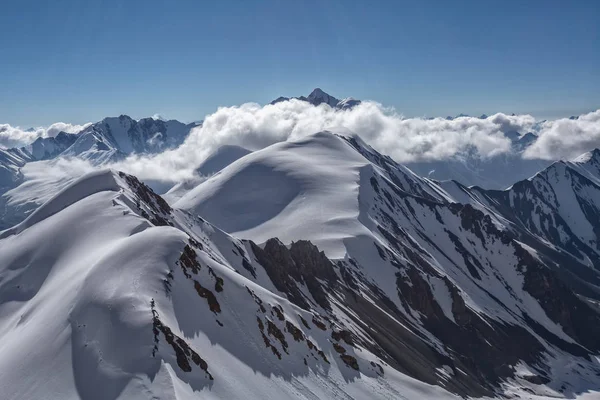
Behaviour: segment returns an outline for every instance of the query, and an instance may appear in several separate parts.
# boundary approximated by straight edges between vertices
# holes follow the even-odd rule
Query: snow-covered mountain
[[[184,141],[192,128],[197,127],[198,123],[185,124],[175,120],[166,121],[154,118],[144,118],[137,121],[124,114],[119,117],[111,117],[90,125],[76,134],[61,132],[56,137],[39,138],[29,145],[16,149],[0,150],[0,229],[4,229],[18,223],[39,206],[77,177],[70,174],[57,177],[51,176],[44,179],[31,179],[24,181],[21,171],[25,164],[39,161],[53,163],[63,158],[74,158],[87,161],[96,166],[101,166],[107,163],[118,160],[132,153],[142,154],[155,153],[176,147]],[[35,165],[34,169],[44,167]]]
[[[162,195],[169,203],[174,203],[199,184],[209,177],[213,175],[240,158],[250,153],[250,151],[242,147],[233,145],[223,145],[206,158],[196,169],[197,176],[192,179],[177,183]]]
[[[175,120],[164,121],[159,119],[149,118],[144,118],[137,121],[125,115],[117,117],[106,118],[101,121],[91,125],[79,133],[75,142],[61,154],[65,156],[78,157],[98,163],[117,160],[128,154],[155,153],[176,147],[182,143],[187,136],[190,130],[196,124],[185,124]]]
[[[28,162],[32,160],[31,154],[21,149],[0,149],[0,192],[2,193],[16,184],[19,180],[20,174],[19,169],[25,165]]]
[[[335,274],[322,272],[315,283],[290,269],[288,277],[276,276],[275,286],[301,307],[314,306],[303,297],[307,290],[329,317],[355,322],[352,332],[366,341],[362,344],[395,368],[425,382],[438,384],[459,395],[478,396],[523,390],[553,396],[566,396],[599,388],[598,365],[600,317],[592,305],[600,299],[597,281],[599,264],[563,251],[550,241],[507,219],[520,213],[518,205],[503,215],[500,205],[468,200],[472,189],[448,187],[419,176],[374,151],[357,138],[343,138],[324,132],[298,142],[277,144],[240,159],[181,198],[174,206],[201,216],[234,235],[260,243],[268,254],[279,254],[279,265],[285,261],[285,249],[298,240],[309,240],[333,260]],[[584,267],[595,280],[568,279],[577,276]],[[577,365],[576,380],[563,369],[564,364]],[[473,189],[490,197],[496,193]]]
[[[136,178],[104,170],[84,177],[58,194],[22,223],[0,234],[0,333],[3,345],[0,351],[0,384],[5,399],[42,398],[48,399],[261,398],[360,398],[366,395],[417,398],[425,397],[452,398],[451,394],[441,388],[425,384],[400,373],[363,346],[363,339],[345,328],[355,324],[331,318],[317,308],[296,306],[276,287],[280,282],[273,278],[280,259],[252,243],[233,238],[198,217],[171,207]],[[302,274],[323,269],[335,274],[333,264],[308,242],[298,242],[289,249],[280,246],[278,254],[286,256],[287,266]],[[312,302],[312,294],[304,289],[303,298]]]
[[[358,137],[321,132],[299,141],[280,143],[239,157],[170,205],[133,176],[108,170],[92,173],[69,185],[19,224],[0,233],[0,383],[4,398],[96,399],[207,398],[433,398],[519,396],[566,398],[600,391],[600,315],[594,305],[599,301],[597,222],[600,199],[596,192],[600,180],[598,151],[578,158],[559,171],[558,164],[505,191],[491,191],[423,178],[366,145]],[[239,152],[225,148],[220,155]]]
[[[361,101],[350,97],[340,100],[330,95],[319,88],[315,88],[307,97],[303,96],[297,97],[291,97],[294,99],[305,101],[315,106],[322,104],[326,104],[333,108],[342,109],[349,109],[361,103]],[[290,98],[281,96],[276,99],[270,102],[270,104],[275,104],[284,101],[290,100]]]
[[[44,160],[53,158],[57,156],[72,145],[77,138],[76,134],[71,134],[61,131],[54,137],[39,138],[29,145],[22,147],[21,150],[30,154],[32,160]]]

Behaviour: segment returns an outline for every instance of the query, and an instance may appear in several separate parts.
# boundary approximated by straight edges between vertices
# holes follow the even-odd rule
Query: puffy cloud
[[[539,133],[539,137],[536,142],[525,151],[524,157],[533,159],[538,158],[551,160],[564,159],[571,159],[600,146],[600,109],[593,112],[582,115],[576,119],[567,119],[565,118],[552,121],[547,121],[541,124]]]
[[[146,179],[162,179],[176,181],[193,178],[196,167],[210,154],[221,146],[226,144],[242,146],[251,150],[257,150],[281,141],[297,139],[316,132],[337,127],[343,127],[357,134],[376,149],[400,162],[443,160],[461,153],[467,153],[484,158],[511,151],[511,141],[503,134],[516,130],[521,132],[530,130],[536,122],[532,116],[512,116],[496,114],[485,119],[462,117],[453,120],[439,119],[404,118],[392,109],[386,108],[377,103],[367,101],[349,110],[335,110],[325,105],[313,106],[306,102],[293,99],[271,105],[261,106],[253,102],[233,107],[221,107],[214,113],[206,117],[202,126],[193,129],[186,141],[178,148],[150,157],[134,155],[114,166]]]
[[[77,133],[91,125],[91,123],[86,123],[81,125],[65,123],[61,122],[58,122],[51,125],[45,130],[46,132],[45,137],[55,137],[59,132],[63,131],[67,133]]]
[[[8,124],[0,124],[0,148],[20,147],[30,144],[38,138],[52,137],[56,136],[59,132],[64,131],[68,133],[77,133],[91,124],[89,123],[81,125],[58,122],[46,127],[41,127],[25,129],[21,129],[20,127],[14,127]]]
[[[335,110],[325,104],[316,107],[306,102],[294,99],[264,106],[253,103],[230,107],[221,107],[214,113],[206,116],[202,125],[193,129],[183,144],[177,148],[154,155],[133,155],[109,166],[127,172],[149,181],[176,182],[195,179],[197,167],[211,154],[223,145],[236,145],[252,150],[257,150],[278,142],[298,139],[319,131],[341,127],[355,133],[377,150],[402,163],[421,161],[439,161],[459,157],[479,157],[483,159],[510,152],[513,148],[509,137],[514,137],[514,132],[524,133],[534,131],[539,135],[539,139],[524,153],[524,157],[546,159],[571,158],[600,145],[600,110],[582,116],[575,120],[563,119],[538,123],[529,115],[507,115],[499,113],[483,119],[472,117],[461,117],[450,120],[443,119],[405,118],[393,110],[374,102],[366,101],[350,109]],[[38,137],[53,136],[61,130],[76,132],[85,126],[55,124],[40,131],[14,133],[14,128],[2,130],[5,125],[0,125],[0,144],[13,140],[31,141]],[[68,164],[62,164],[52,170],[59,174],[62,169],[68,168]],[[89,168],[83,164],[78,166],[77,170]]]

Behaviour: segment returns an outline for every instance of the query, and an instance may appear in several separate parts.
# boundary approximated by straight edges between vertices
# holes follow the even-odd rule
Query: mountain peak
[[[307,97],[303,96],[288,98],[290,97],[281,96],[269,103],[272,105],[293,99],[305,101],[315,106],[325,103],[326,104],[333,108],[340,109],[349,109],[361,103],[361,101],[350,97],[340,100],[332,96],[320,88],[315,88]]]
[[[336,107],[340,100],[330,95],[319,88],[315,88],[310,94],[307,98],[307,101],[316,106],[321,104],[325,103],[332,107]]]
[[[308,97],[314,97],[326,95],[328,96],[330,95],[326,93],[320,88],[315,88]]]

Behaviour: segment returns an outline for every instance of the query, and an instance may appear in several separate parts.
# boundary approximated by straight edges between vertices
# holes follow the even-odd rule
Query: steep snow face
[[[256,256],[269,265],[277,261],[264,252],[258,256],[251,251],[262,251],[253,244],[239,241],[198,218],[173,209],[134,177],[103,170],[87,176],[64,189],[21,224],[0,234],[0,381],[4,398],[87,399],[296,398],[360,398],[368,394],[377,398],[455,398],[450,393],[397,372],[353,339],[354,333],[344,330],[345,322],[293,305],[276,289]],[[292,256],[297,260],[319,259],[310,246]]]
[[[147,356],[152,347],[152,327],[147,315],[148,301],[153,285],[158,286],[158,274],[176,259],[176,252],[183,248],[185,236],[171,228],[152,228],[149,222],[132,214],[126,205],[128,197],[119,195],[117,179],[111,172],[101,172],[81,181],[63,191],[20,225],[1,234],[0,249],[1,259],[0,334],[7,347],[2,348],[0,383],[6,399],[31,398],[114,398],[134,385],[140,391],[145,382],[136,378],[137,374],[154,376],[161,366],[157,361]]]
[[[563,386],[574,392],[599,389],[592,376],[600,372],[596,363],[586,361],[586,353],[597,355],[600,349],[594,335],[600,333],[600,317],[569,288],[554,271],[556,262],[547,256],[555,251],[547,242],[523,243],[519,237],[529,237],[490,204],[500,205],[489,192],[457,185],[441,185],[417,175],[376,152],[354,137],[338,137],[326,131],[300,141],[274,145],[238,160],[176,202],[175,207],[203,217],[227,231],[264,244],[253,251],[260,261],[263,252],[277,255],[278,265],[285,265],[284,248],[301,239],[308,239],[336,261],[335,269],[341,278],[334,278],[320,268],[318,281],[307,285],[314,301],[337,317],[350,315],[357,335],[387,355],[386,362],[426,382],[460,386],[459,394],[484,395],[501,383],[519,376],[516,365],[528,365],[545,377],[534,391],[560,393]],[[555,367],[564,361],[563,356],[575,363],[582,362],[586,383],[574,381]],[[291,300],[302,306],[304,301],[294,285],[270,275],[278,290],[285,292]],[[395,343],[368,333],[369,329],[394,333]],[[366,302],[372,302],[385,309],[387,317],[367,309]],[[562,267],[569,268],[574,258],[564,257],[558,261]],[[399,348],[411,348],[411,362]],[[422,371],[414,365],[417,358],[426,366]],[[451,379],[439,370],[448,372],[443,365],[453,371]],[[284,244],[273,243],[268,237],[278,237]],[[319,282],[330,282],[320,293]],[[297,283],[304,280],[290,272]],[[440,364],[432,361],[431,354],[435,354]]]
[[[146,118],[136,121],[125,115],[117,117],[106,118],[99,122],[91,125],[78,134],[76,142],[62,154],[66,156],[75,156],[99,163],[117,160],[125,155],[133,153],[154,153],[175,147],[182,143],[193,126],[184,124],[175,120],[165,121],[152,118]]]
[[[64,132],[59,132],[57,136],[45,138],[39,138],[31,144],[21,148],[23,150],[29,153],[34,160],[43,160],[55,157],[72,145],[75,141],[77,137],[76,134],[71,134]]]
[[[17,182],[19,181],[20,177],[19,169],[28,162],[32,160],[32,156],[28,153],[21,149],[0,149],[0,193],[2,193],[8,188],[14,187]]]
[[[487,190],[477,187],[468,188],[457,182],[450,181],[439,183],[449,195],[454,203],[468,204],[488,215],[498,226],[503,226],[520,241],[535,249],[535,251],[547,258],[549,265],[575,290],[581,295],[595,299],[600,298],[600,271],[599,242],[600,185],[599,150],[585,154],[569,162],[563,161],[555,163],[526,180],[520,181],[505,190]]]
[[[27,162],[32,161],[32,155],[22,149],[0,149],[0,195],[23,182],[23,177],[20,170]],[[15,216],[15,212],[7,206],[6,198],[0,196],[0,229],[4,229],[21,220],[19,216]]]

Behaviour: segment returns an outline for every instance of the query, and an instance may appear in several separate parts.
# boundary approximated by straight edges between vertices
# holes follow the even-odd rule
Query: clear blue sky
[[[157,113],[187,121],[199,119],[219,106],[253,101],[265,103],[279,96],[307,95],[317,85],[335,96],[374,99],[407,115],[452,115],[460,113],[527,112],[540,116],[563,116],[600,108],[600,1],[491,1],[360,1],[342,0],[260,1],[66,0],[46,1],[0,1],[0,122],[24,127],[62,121],[79,123],[125,113],[137,118]]]

